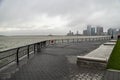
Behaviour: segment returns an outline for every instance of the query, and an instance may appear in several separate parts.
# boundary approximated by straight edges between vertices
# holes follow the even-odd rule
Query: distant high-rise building
[[[120,29],[118,29],[118,31],[117,35],[120,35]]]
[[[70,29],[69,33],[66,34],[69,36],[73,36],[74,34]]]
[[[91,36],[91,25],[87,25],[87,35],[90,36]]]
[[[108,34],[109,35],[113,35],[113,29],[111,28],[109,28],[107,32]]]
[[[117,35],[118,33],[117,29],[109,28],[108,31],[108,35]]]
[[[87,30],[83,30],[83,35],[86,36],[88,35]]]
[[[113,29],[113,35],[117,35],[117,29]]]
[[[94,36],[95,34],[95,27],[92,27],[91,30],[91,35]]]
[[[92,25],[87,25],[87,30],[85,30],[83,31],[83,35],[89,36],[93,36],[96,35],[95,31],[95,27],[90,26]]]
[[[77,30],[76,33],[77,37],[79,34],[79,32]]]
[[[99,35],[103,35],[103,27],[97,27],[97,29],[96,34]]]

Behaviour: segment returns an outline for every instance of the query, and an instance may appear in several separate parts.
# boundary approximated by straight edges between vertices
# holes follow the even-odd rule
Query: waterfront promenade
[[[76,62],[77,60],[77,56],[83,56],[87,54],[93,50],[99,47],[99,46],[109,40],[97,40],[90,41],[90,39],[86,39],[86,41],[83,41],[77,42],[77,39],[76,41],[67,43],[64,41],[62,43],[47,45],[47,46],[40,49],[40,52],[38,52],[34,54],[29,54],[29,59],[23,59],[19,62],[19,66],[10,67],[6,70],[1,71],[0,75],[2,80],[101,80],[105,74],[106,70],[102,70],[89,68],[81,67],[77,66]]]

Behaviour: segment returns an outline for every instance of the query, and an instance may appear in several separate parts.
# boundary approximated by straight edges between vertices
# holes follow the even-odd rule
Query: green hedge
[[[107,68],[107,69],[111,69],[120,70],[120,40],[117,40],[116,44],[112,52],[108,61]]]

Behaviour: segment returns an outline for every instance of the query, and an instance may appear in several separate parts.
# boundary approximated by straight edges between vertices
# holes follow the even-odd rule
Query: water
[[[45,36],[9,36],[5,37],[0,37],[0,51],[7,49],[13,48],[25,45],[33,43],[40,42],[40,41],[54,38],[55,37]]]
[[[88,38],[92,37],[90,38],[95,37],[99,37],[97,36],[7,36],[3,37],[0,37],[0,51],[1,51],[13,48],[26,45],[29,44],[39,42],[44,40],[57,39],[66,39],[70,38],[68,39],[77,38]]]
[[[53,39],[57,39],[68,38],[67,36],[6,36],[4,37],[0,37],[0,51],[13,48],[25,45],[38,42],[45,40]],[[72,37],[71,36],[71,38],[72,38]]]

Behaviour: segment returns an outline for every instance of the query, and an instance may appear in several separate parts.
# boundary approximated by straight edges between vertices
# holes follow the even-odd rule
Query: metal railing
[[[105,37],[107,36],[103,37],[97,37],[93,38],[95,37],[91,38],[80,38],[66,39],[61,39],[47,40],[31,44],[15,48],[3,51],[0,52],[0,68],[1,68],[13,62],[16,62],[17,66],[18,64],[19,66],[20,58],[26,55],[29,60],[31,54],[39,53],[41,50],[41,48],[45,47],[52,44],[56,44],[67,43],[78,43],[82,41],[91,41],[106,40],[110,40],[110,37],[109,36]]]

